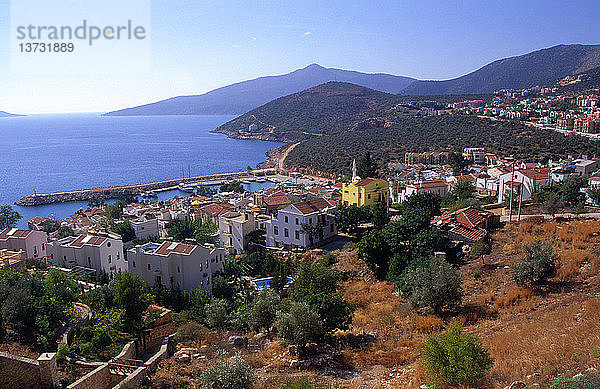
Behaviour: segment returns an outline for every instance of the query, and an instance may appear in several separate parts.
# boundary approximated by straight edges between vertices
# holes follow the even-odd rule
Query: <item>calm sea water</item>
[[[0,204],[12,204],[23,196],[35,191],[39,193],[137,183],[177,178],[185,174],[197,175],[245,170],[248,165],[254,167],[266,158],[266,151],[281,144],[276,142],[230,139],[223,135],[209,132],[233,116],[160,116],[138,117],[104,117],[97,114],[70,114],[65,115],[35,115],[0,119]],[[37,215],[62,219],[87,204],[74,202],[35,207],[14,207],[24,216],[18,227],[24,227],[27,221]]]

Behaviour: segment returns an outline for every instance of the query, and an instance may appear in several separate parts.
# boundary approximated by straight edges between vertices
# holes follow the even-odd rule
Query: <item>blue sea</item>
[[[266,158],[265,152],[282,144],[277,142],[231,139],[221,134],[209,133],[215,128],[233,118],[233,116],[177,116],[107,117],[96,114],[54,114],[0,118],[0,205],[13,203],[26,194],[50,192],[147,182],[197,175],[245,170],[248,165],[254,167]],[[87,204],[78,202],[32,207],[14,207],[23,217],[18,226],[24,228],[28,220],[38,215],[63,219]],[[161,199],[173,195],[182,193],[163,193]]]

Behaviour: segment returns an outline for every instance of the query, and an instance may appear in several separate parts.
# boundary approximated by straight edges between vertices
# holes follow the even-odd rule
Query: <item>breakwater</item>
[[[275,168],[253,170],[250,174],[246,171],[229,173],[222,173],[191,177],[168,180],[146,183],[76,190],[50,193],[42,193],[27,195],[18,200],[15,204],[21,206],[35,206],[76,201],[89,201],[93,199],[99,199],[106,200],[118,198],[124,195],[130,194],[137,195],[147,192],[169,188],[175,188],[182,183],[195,183],[199,182],[221,180],[225,181],[232,180],[242,180],[246,178],[257,176],[264,176],[277,173]]]

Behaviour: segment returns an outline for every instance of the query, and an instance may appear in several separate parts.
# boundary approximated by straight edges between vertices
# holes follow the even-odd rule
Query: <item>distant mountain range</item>
[[[562,77],[587,71],[600,65],[600,45],[559,45],[553,47],[532,52],[524,55],[497,60],[475,71],[464,76],[449,80],[441,81],[416,81],[403,90],[401,94],[414,95],[456,94],[490,93],[500,89],[521,89],[544,84]]]
[[[0,117],[12,117],[23,116],[25,115],[14,114],[3,111],[0,111]]]
[[[519,56],[497,60],[471,73],[454,79],[442,81],[422,81],[407,77],[380,73],[372,74],[322,67],[316,63],[284,75],[262,77],[225,86],[200,95],[180,96],[140,106],[110,112],[105,115],[120,116],[163,115],[195,115],[242,114],[280,97],[286,96],[331,81],[346,82],[387,93],[409,95],[478,94],[489,93],[499,89],[518,89],[542,85],[568,75],[575,74],[600,66],[600,45],[560,45]]]
[[[316,64],[312,64],[306,67],[283,75],[262,77],[237,83],[216,89],[201,95],[181,96],[141,106],[129,108],[107,113],[106,115],[117,116],[168,115],[210,115],[241,114],[280,97],[291,94],[331,81],[347,82],[385,92],[396,94],[413,82],[412,78],[387,74],[371,74],[331,68],[326,68]]]

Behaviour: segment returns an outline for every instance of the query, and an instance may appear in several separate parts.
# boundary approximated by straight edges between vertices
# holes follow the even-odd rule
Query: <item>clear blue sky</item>
[[[600,40],[599,20],[600,0],[566,1],[489,0],[349,1],[271,1],[267,2],[229,1],[152,0],[152,56],[150,73],[132,76],[16,75],[11,73],[8,52],[10,5],[8,0],[0,0],[0,96],[0,109],[20,113],[94,111],[106,111],[145,103],[182,94],[199,94],[227,84],[264,75],[282,74],[314,62],[326,66],[370,72],[383,72],[425,79],[442,79],[460,76],[499,58],[517,55],[563,43],[599,44]]]

